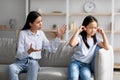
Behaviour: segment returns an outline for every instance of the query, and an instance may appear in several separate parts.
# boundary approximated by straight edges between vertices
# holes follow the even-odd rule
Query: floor
[[[113,80],[120,80],[120,71],[115,71],[114,73]]]

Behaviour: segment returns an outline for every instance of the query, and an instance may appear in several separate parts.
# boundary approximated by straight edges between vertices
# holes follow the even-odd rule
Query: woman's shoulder
[[[41,30],[37,30],[38,32],[43,33],[45,33]]]
[[[20,32],[20,34],[24,34],[28,32],[28,30],[20,30],[19,34]]]
[[[44,35],[45,33],[41,30],[37,30],[39,34],[40,34]]]
[[[28,32],[28,30],[20,30],[19,33],[19,35],[26,36]]]

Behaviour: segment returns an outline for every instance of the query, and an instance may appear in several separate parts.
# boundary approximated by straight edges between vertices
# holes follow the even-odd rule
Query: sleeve
[[[57,38],[57,37],[51,42],[51,46],[53,53],[57,53],[56,52],[60,43],[60,38]]]
[[[78,35],[78,41],[79,43],[77,44],[81,45],[82,40],[82,36],[80,35]]]
[[[42,48],[49,51],[49,52],[54,53],[56,52],[58,47],[60,43],[60,38],[58,38],[56,37],[53,41],[49,42],[49,41],[46,37],[44,33],[43,34],[43,43]]]
[[[102,38],[101,40],[98,36],[97,39],[97,44],[99,44],[102,40]]]
[[[20,57],[25,57],[29,55],[24,53],[26,53],[24,47],[25,43],[24,45],[24,35],[25,35],[24,31],[20,31],[19,36],[18,42],[17,55],[16,56],[20,58]],[[25,56],[23,56],[23,55],[24,55]]]

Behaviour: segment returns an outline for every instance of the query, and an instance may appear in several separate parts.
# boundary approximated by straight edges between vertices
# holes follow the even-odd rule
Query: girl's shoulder
[[[81,34],[80,36],[79,34],[78,37],[81,41],[82,37]]]

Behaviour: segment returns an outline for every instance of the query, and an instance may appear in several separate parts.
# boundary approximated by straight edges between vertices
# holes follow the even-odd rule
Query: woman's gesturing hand
[[[57,29],[57,37],[62,38],[62,37],[66,31],[66,25],[63,25],[63,26]]]
[[[28,49],[28,53],[31,54],[32,52],[41,51],[43,50],[41,49],[37,50],[39,49],[34,49],[32,46],[32,44],[30,44],[30,48]]]

